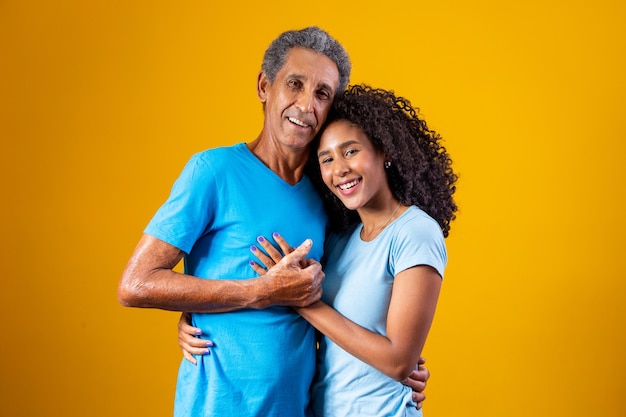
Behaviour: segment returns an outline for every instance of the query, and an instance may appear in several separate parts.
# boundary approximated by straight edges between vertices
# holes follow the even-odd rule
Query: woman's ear
[[[265,103],[267,98],[267,88],[270,83],[267,77],[263,71],[260,71],[257,78],[257,95],[259,99],[262,103]]]

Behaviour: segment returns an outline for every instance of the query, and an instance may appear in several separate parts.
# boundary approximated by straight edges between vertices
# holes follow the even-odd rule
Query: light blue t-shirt
[[[326,277],[323,286],[323,300],[347,318],[371,331],[385,335],[387,315],[395,275],[413,266],[428,265],[436,269],[442,277],[447,260],[447,254],[443,235],[437,222],[420,209],[414,206],[408,208],[402,215],[388,226],[371,242],[362,241],[360,237],[361,223],[345,234],[328,236],[324,260]],[[316,376],[312,391],[312,407],[316,416],[322,417],[345,416],[375,417],[394,416],[421,416],[421,410],[416,410],[411,389],[387,376],[343,350],[327,337],[323,337],[320,343]]]
[[[210,279],[248,279],[257,276],[248,264],[253,258],[249,248],[260,234],[270,239],[273,232],[280,232],[294,247],[309,237],[314,241],[309,257],[319,260],[323,250],[326,218],[321,201],[307,177],[294,186],[288,184],[266,166],[243,144],[209,150],[192,157],[175,183],[169,198],[152,219],[144,232],[179,248],[185,252],[185,272],[193,276]],[[263,310],[246,309],[225,313],[193,314],[193,325],[203,329],[204,336],[216,343],[210,354],[197,357],[198,366],[182,360],[176,390],[175,417],[226,416],[274,416],[297,417],[306,415],[315,364],[314,329],[289,307],[271,307]]]

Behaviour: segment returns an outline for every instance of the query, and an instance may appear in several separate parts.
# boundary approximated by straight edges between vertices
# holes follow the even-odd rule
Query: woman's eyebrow
[[[359,145],[359,142],[354,140],[348,140],[338,145],[338,148],[342,149],[355,144]],[[328,154],[330,154],[330,151],[328,150],[320,150],[322,151],[318,151],[317,156],[319,157]]]
[[[322,150],[317,153],[318,158],[322,156],[330,153],[330,151],[326,150]]]

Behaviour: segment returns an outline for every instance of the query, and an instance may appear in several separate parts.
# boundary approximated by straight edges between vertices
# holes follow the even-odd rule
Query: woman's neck
[[[397,199],[390,199],[384,206],[379,209],[370,210],[362,209],[358,210],[362,223],[362,227],[360,233],[361,239],[365,241],[370,241],[374,239],[390,224],[396,219],[406,210],[407,206],[403,206]]]

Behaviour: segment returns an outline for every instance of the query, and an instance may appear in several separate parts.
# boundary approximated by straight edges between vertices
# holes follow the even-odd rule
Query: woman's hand
[[[305,307],[319,300],[322,294],[322,284],[324,277],[324,273],[319,262],[307,257],[313,243],[310,239],[306,239],[301,245],[296,248],[291,247],[278,233],[273,233],[273,237],[278,246],[277,248],[263,236],[258,236],[257,241],[260,248],[254,245],[249,248],[256,258],[257,256],[258,262],[250,261],[251,268],[259,274],[259,279],[265,283],[268,296],[273,301],[267,305],[278,305],[296,307]]]
[[[265,252],[259,249],[256,245],[252,245],[250,249],[253,254],[258,260],[258,262],[251,261],[250,266],[260,275],[264,275],[267,271],[270,268],[277,264],[283,257],[283,256],[293,252],[294,248],[289,245],[279,233],[275,232],[272,236],[278,247],[269,242],[265,237],[260,236],[256,239],[258,243]]]
[[[430,372],[425,366],[425,359],[421,356],[416,368],[403,383],[408,386],[413,390],[412,397],[417,404],[416,408],[421,410],[424,401],[426,397],[423,391],[425,390],[427,382],[430,376]]]
[[[197,361],[193,355],[201,355],[210,354],[209,348],[213,346],[213,342],[205,339],[201,339],[202,329],[191,326],[191,313],[182,313],[178,323],[178,342],[183,352],[184,358],[192,364],[196,365]]]

